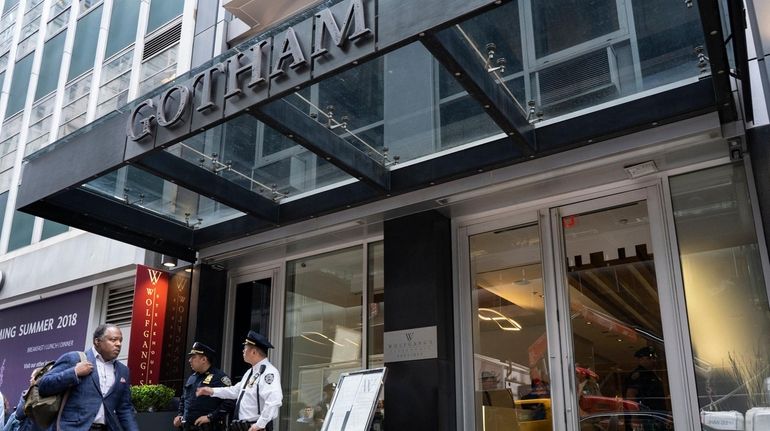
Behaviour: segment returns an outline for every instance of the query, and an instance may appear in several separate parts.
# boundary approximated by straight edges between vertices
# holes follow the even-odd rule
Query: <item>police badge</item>
[[[264,380],[267,384],[271,384],[272,383],[274,379],[274,375],[271,373],[265,375]]]

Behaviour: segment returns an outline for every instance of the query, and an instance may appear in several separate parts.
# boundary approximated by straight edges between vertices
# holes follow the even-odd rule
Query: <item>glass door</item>
[[[234,381],[239,381],[243,376],[244,372],[248,369],[248,365],[244,363],[242,355],[242,344],[245,336],[249,330],[254,330],[270,338],[270,316],[271,304],[272,274],[268,273],[245,280],[237,280],[235,286],[235,305],[231,346],[231,376]]]
[[[470,275],[461,285],[460,308],[469,312],[460,318],[471,324],[459,327],[460,349],[471,354],[462,355],[462,385],[466,388],[459,401],[463,428],[484,431],[509,430],[626,431],[687,430],[697,424],[697,407],[693,402],[694,384],[687,335],[688,331],[682,290],[675,290],[671,256],[660,187],[651,187],[553,208],[542,209],[537,213],[461,227],[459,241],[468,258],[459,260],[459,270]]]
[[[624,430],[642,431],[683,429],[681,419],[676,426],[673,412],[686,411],[683,376],[678,365],[681,354],[677,346],[680,339],[669,272],[662,217],[655,187],[647,189],[580,203],[551,210],[556,282],[556,296],[561,344],[561,358],[567,428],[589,431]]]
[[[553,424],[551,398],[551,378],[542,257],[540,224],[534,218],[517,225],[475,226],[467,232],[470,270],[471,334],[473,349],[472,363],[474,396],[466,398],[467,411],[475,411],[475,429],[488,431],[519,430],[534,430],[543,431],[557,429]]]

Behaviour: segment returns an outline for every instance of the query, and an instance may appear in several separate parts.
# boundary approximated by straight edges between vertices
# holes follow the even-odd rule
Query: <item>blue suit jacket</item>
[[[64,407],[60,413],[57,429],[61,431],[87,431],[98,413],[99,407],[103,403],[107,426],[110,431],[139,431],[134,415],[134,411],[130,398],[129,372],[127,367],[118,361],[114,361],[115,377],[115,382],[111,389],[105,394],[101,392],[95,357],[92,349],[87,349],[86,354],[88,361],[95,365],[92,372],[88,376],[78,377],[73,369],[80,360],[79,352],[72,352],[65,354],[58,359],[50,371],[45,374],[38,382],[39,394],[43,396],[62,393],[69,389],[70,393]]]

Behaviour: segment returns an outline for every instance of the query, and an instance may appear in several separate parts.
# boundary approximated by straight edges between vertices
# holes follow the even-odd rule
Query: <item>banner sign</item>
[[[188,352],[187,337],[191,274],[186,272],[179,272],[172,275],[169,283],[162,358],[163,366],[161,370],[160,382],[181,392],[183,385],[187,359],[186,353]]]
[[[34,369],[49,361],[55,360],[64,353],[72,351],[82,351],[86,345],[90,346],[90,337],[87,333],[92,292],[92,287],[6,309],[0,310],[0,390],[7,399],[10,405],[15,406],[23,390],[28,388],[30,375]]]
[[[128,365],[131,375],[131,384],[137,385],[146,384],[155,384],[159,382],[164,336],[166,306],[169,282],[169,274],[163,271],[141,265],[137,265],[134,300],[132,315],[131,335],[128,358]]]

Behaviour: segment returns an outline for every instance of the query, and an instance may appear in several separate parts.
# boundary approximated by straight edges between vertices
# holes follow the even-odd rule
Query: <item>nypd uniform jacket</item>
[[[208,416],[210,421],[214,423],[226,420],[226,415],[232,410],[233,402],[207,396],[196,397],[196,389],[200,387],[209,387],[213,388],[224,387],[229,387],[231,384],[229,377],[222,371],[211,366],[206,372],[200,373],[195,372],[188,379],[184,386],[182,398],[179,408],[179,416],[182,416],[187,423],[192,425],[200,416]]]
[[[651,410],[666,411],[665,394],[663,384],[661,380],[654,371],[648,370],[643,367],[638,366],[628,378],[627,388],[632,389],[636,389],[637,395],[634,401],[638,401]]]
[[[266,358],[252,367],[251,373],[247,372],[239,383],[233,386],[213,389],[214,397],[237,400],[243,389],[244,393],[239,405],[238,417],[242,420],[255,421],[258,429],[265,428],[269,422],[277,418],[282,401],[283,394],[280,384],[280,376],[278,371]],[[264,372],[259,372],[264,364]]]

